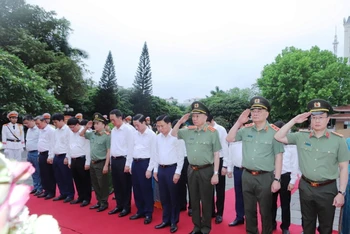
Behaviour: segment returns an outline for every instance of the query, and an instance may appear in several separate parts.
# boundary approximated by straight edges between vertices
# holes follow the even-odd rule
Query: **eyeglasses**
[[[327,116],[311,116],[311,120],[316,121],[320,121],[324,120],[328,118]]]

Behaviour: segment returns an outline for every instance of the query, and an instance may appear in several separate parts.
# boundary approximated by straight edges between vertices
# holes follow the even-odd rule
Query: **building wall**
[[[344,57],[347,57],[349,60],[350,63],[350,16],[346,19],[344,19]]]

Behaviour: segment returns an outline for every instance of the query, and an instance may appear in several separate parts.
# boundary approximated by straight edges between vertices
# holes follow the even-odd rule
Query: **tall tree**
[[[286,48],[276,58],[274,62],[265,66],[257,82],[263,96],[271,101],[272,108],[271,113],[272,118],[287,121],[296,115],[306,111],[306,106],[309,101],[316,98],[320,98],[328,100],[333,106],[349,104],[350,98],[350,66],[346,65],[346,61],[342,58],[337,58],[331,51],[321,50],[316,46],[308,50],[303,50],[292,47]]]
[[[152,76],[151,67],[148,49],[147,44],[145,41],[139,61],[139,64],[136,72],[135,79],[133,84],[134,90],[132,97],[133,111],[135,113],[142,113],[146,115],[150,115],[150,109],[152,98]]]
[[[95,110],[103,114],[107,114],[113,109],[117,107],[117,80],[115,72],[115,68],[111,51],[109,51],[103,71],[102,76],[100,80],[96,96],[95,103]]]

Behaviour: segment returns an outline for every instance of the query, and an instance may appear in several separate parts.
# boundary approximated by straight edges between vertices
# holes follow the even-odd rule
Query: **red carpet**
[[[112,200],[112,196],[110,196],[109,203],[109,209],[98,214],[95,210],[89,210],[89,206],[82,208],[77,205],[66,204],[61,201],[54,202],[51,200],[45,200],[31,196],[31,197],[27,204],[31,213],[34,214],[51,214],[58,220],[62,234],[90,234],[99,233],[103,234],[126,233],[134,234],[139,233],[149,234],[153,233],[160,234],[170,233],[169,228],[159,230],[155,230],[154,226],[161,223],[161,209],[154,209],[153,219],[152,223],[148,225],[143,225],[143,219],[135,220],[129,220],[129,216],[119,218],[118,215],[108,215],[107,212],[115,207],[115,200]],[[228,227],[228,223],[232,222],[235,218],[234,201],[234,189],[231,189],[226,192],[224,219],[223,223],[216,225],[213,218],[212,227],[212,233],[216,234],[217,233],[223,234],[228,233],[245,233],[245,226],[241,225],[237,227]],[[180,217],[179,228],[177,233],[188,233],[194,228],[190,217],[188,217],[187,212],[182,212]],[[291,225],[290,230],[291,234],[299,234],[302,230],[301,226]],[[132,214],[136,213],[136,208],[133,203]],[[278,230],[273,233],[279,234],[282,231]],[[93,205],[96,201],[93,195]]]

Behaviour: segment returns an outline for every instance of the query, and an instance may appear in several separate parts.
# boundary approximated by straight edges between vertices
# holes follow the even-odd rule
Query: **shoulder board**
[[[110,133],[109,132],[105,132],[106,135],[110,135]]]
[[[306,133],[310,133],[312,131],[305,129],[300,129],[299,132]]]
[[[341,137],[345,137],[341,134],[339,133],[332,131],[334,132],[330,132],[333,133],[333,134],[338,136]]]
[[[273,124],[270,124],[270,127],[276,131],[279,131],[280,129],[280,128]]]
[[[216,130],[214,127],[210,126],[209,125],[207,129],[212,132],[215,132]]]
[[[256,124],[253,123],[249,123],[251,124],[245,124],[244,127],[252,127]]]
[[[190,130],[194,130],[198,128],[197,127],[193,125],[192,125],[188,126],[189,131]]]

